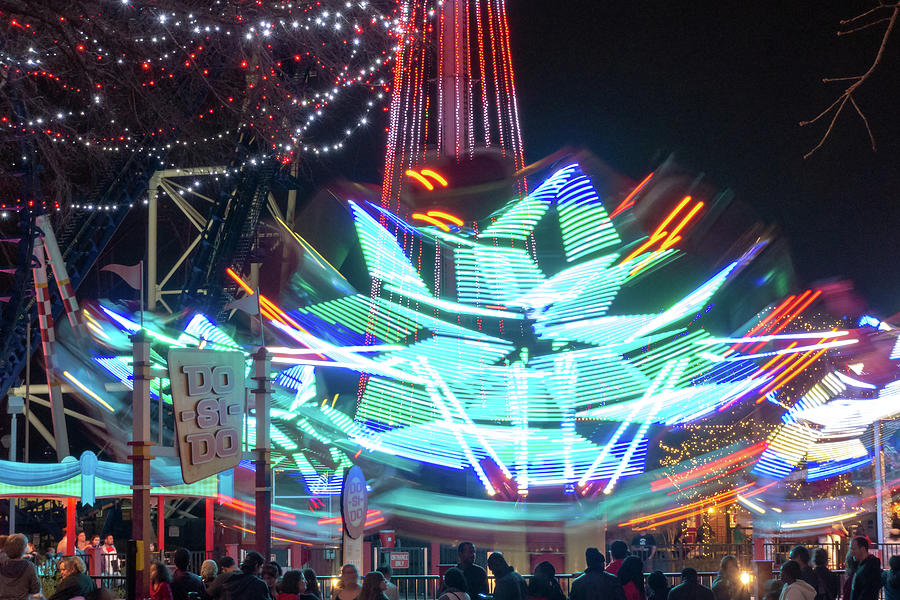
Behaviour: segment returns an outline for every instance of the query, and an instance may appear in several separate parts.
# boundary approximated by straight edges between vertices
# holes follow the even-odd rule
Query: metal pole
[[[8,412],[11,416],[11,425],[10,440],[9,459],[12,463],[16,461],[17,447],[17,416],[23,412],[24,400],[20,396],[8,395]],[[10,496],[9,501],[9,535],[15,534],[16,520],[16,498]]]
[[[31,370],[31,319],[28,319],[26,326],[26,349],[25,388],[25,416],[24,437],[25,441],[24,446],[24,462],[28,464],[30,456],[30,434],[31,404],[30,386]]]
[[[132,448],[133,475],[132,518],[132,537],[136,545],[136,557],[135,576],[131,583],[130,597],[142,600],[150,596],[150,563],[149,544],[152,538],[150,516],[150,466],[151,458],[150,449],[153,444],[150,437],[150,355],[150,344],[142,329],[131,338],[133,345],[133,390],[132,403],[133,439],[129,444]]]
[[[885,528],[884,494],[884,461],[882,443],[882,421],[878,420],[874,424],[875,477],[876,516],[877,526],[877,542],[879,549],[883,548]],[[882,555],[882,562],[887,556]]]
[[[154,311],[158,301],[157,268],[157,242],[158,220],[158,189],[160,181],[159,173],[155,173],[151,178],[148,189],[148,225],[147,248],[147,278],[148,282],[147,299],[147,310]]]
[[[261,346],[253,356],[253,379],[256,384],[253,390],[255,400],[256,420],[256,438],[255,483],[256,517],[255,521],[256,537],[256,549],[268,561],[271,553],[271,524],[272,478],[270,463],[269,416],[269,398],[272,393],[270,374],[271,366],[271,354]]]
[[[9,458],[10,462],[15,462],[16,458],[17,430],[17,416],[14,412],[11,416],[11,426]],[[9,535],[15,534],[15,527],[16,515],[15,511],[16,507],[16,499],[13,497],[9,497]]]

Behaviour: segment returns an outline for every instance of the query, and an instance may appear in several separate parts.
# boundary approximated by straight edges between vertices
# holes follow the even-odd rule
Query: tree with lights
[[[137,0],[86,0],[81,2],[0,0],[0,21],[4,30],[0,59],[0,179],[4,181],[1,201],[8,209],[31,200],[59,207],[71,198],[86,195],[126,159],[134,156],[163,165],[219,164],[228,159],[238,140],[252,151],[275,156],[284,164],[303,154],[336,151],[353,132],[366,124],[369,114],[385,95],[394,41],[393,1],[320,2],[168,0],[161,2]]]

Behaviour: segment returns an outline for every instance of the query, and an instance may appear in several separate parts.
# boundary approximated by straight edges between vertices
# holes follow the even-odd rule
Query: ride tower
[[[396,209],[401,194],[429,191],[435,186],[457,188],[508,178],[524,167],[524,152],[517,104],[515,74],[512,62],[506,0],[404,0],[400,12],[401,25],[396,50],[382,192],[383,208]],[[518,192],[524,194],[524,182],[520,182]]]

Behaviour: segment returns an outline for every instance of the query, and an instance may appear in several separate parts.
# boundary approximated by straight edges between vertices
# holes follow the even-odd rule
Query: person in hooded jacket
[[[221,598],[227,599],[227,590],[225,585],[230,578],[238,574],[236,563],[233,557],[225,556],[219,560],[219,570],[218,574],[213,581],[206,586],[206,598],[214,600]]]
[[[585,555],[587,567],[584,573],[573,581],[570,589],[569,600],[625,600],[625,595],[621,584],[617,576],[605,571],[605,559],[602,553],[596,548],[586,548]]]
[[[22,534],[9,535],[3,548],[7,556],[7,561],[0,566],[0,600],[24,600],[32,595],[41,593],[41,585],[36,573],[34,565],[23,557],[27,544],[27,538]]]
[[[271,596],[268,585],[259,576],[261,568],[265,561],[260,553],[253,551],[247,553],[240,566],[240,571],[234,574],[223,583],[229,600],[270,600]]]
[[[190,600],[193,593],[198,598],[202,596],[206,590],[205,586],[199,576],[190,571],[190,552],[184,548],[178,548],[174,554],[174,561],[176,568],[172,575],[171,588],[173,600]]]
[[[814,587],[801,579],[803,573],[801,566],[797,561],[789,560],[781,566],[781,580],[785,583],[778,600],[814,600],[816,595],[816,591]]]
[[[840,594],[841,588],[839,575],[828,568],[828,551],[824,548],[817,548],[813,554],[813,562],[814,566],[813,570],[816,580],[817,600],[836,600]]]
[[[681,572],[682,583],[672,588],[669,593],[668,600],[714,600],[714,595],[711,589],[702,585],[699,581],[699,576],[696,570],[690,567],[686,567]]]
[[[527,586],[523,577],[511,566],[507,562],[502,553],[498,552],[494,552],[489,556],[487,564],[495,579],[495,587],[493,596],[494,600],[526,600],[528,596]]]
[[[864,537],[857,537],[852,540],[850,549],[858,565],[852,578],[850,596],[847,600],[877,600],[881,587],[881,564],[879,558],[869,553],[869,541]]]
[[[889,560],[889,570],[882,573],[882,579],[884,595],[884,600],[900,600],[900,555],[892,555]]]
[[[543,561],[535,567],[533,576],[528,584],[528,600],[566,600],[566,596],[562,591],[556,575],[554,566],[549,561]]]
[[[668,583],[665,574],[660,570],[655,570],[647,576],[647,600],[667,600],[669,589]]]

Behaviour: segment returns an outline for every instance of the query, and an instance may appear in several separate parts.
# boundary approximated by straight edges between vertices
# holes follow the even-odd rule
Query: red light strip
[[[783,323],[770,332],[773,335],[777,334],[785,328],[788,324],[794,320],[813,302],[822,294],[822,290],[818,290],[810,296],[800,307],[796,309],[794,313],[786,318]],[[765,342],[760,342],[749,352],[754,353],[760,348],[765,345]]]
[[[653,176],[655,172],[651,172],[631,191],[619,205],[608,217],[612,218],[634,205],[634,199],[636,196],[650,180]]]
[[[795,299],[795,295],[792,295],[787,298],[764,319],[746,333],[745,337],[753,336],[771,320],[777,316],[787,305]],[[747,342],[738,342],[731,346],[729,352],[735,351],[738,347],[749,343]]]
[[[342,517],[338,516],[339,517],[330,517],[319,519],[316,524],[342,524]],[[366,526],[368,526],[368,519],[375,517],[377,517],[383,513],[379,510],[371,509],[367,511],[367,521]]]

